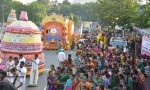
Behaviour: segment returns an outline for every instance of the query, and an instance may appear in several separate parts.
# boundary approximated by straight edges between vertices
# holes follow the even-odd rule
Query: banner
[[[141,53],[145,55],[146,55],[150,56],[150,38],[143,36],[142,41]]]

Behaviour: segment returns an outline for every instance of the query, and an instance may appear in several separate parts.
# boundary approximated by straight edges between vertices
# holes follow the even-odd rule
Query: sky
[[[97,0],[68,0],[72,3],[79,3],[92,2]],[[37,1],[35,0],[16,0],[22,2],[25,4],[26,3],[30,3],[34,1]],[[57,0],[61,2],[64,0]],[[54,0],[52,0],[52,1],[53,1]]]

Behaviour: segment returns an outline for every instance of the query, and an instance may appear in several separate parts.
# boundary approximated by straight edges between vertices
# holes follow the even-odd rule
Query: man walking
[[[64,50],[60,50],[62,51],[58,53],[58,58],[59,64],[62,68],[65,58],[66,59],[65,55]]]

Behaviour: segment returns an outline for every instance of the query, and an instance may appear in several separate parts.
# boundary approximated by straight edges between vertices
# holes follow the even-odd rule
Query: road
[[[45,87],[46,89],[46,81],[47,77],[46,74],[46,70],[49,69],[51,64],[54,64],[56,68],[59,64],[59,63],[57,59],[57,55],[56,51],[52,50],[45,50],[43,51],[45,55],[45,64],[46,62],[45,67],[45,71],[40,75],[39,76],[38,84],[37,87],[27,87],[29,84],[29,77],[27,77],[26,82],[26,90],[44,90]],[[68,51],[70,50],[66,51],[65,50],[66,56],[71,53],[73,58],[75,58],[76,52],[74,51]]]

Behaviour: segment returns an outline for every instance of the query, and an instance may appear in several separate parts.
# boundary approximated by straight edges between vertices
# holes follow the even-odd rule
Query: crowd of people
[[[18,57],[14,57],[14,58],[11,56],[9,56],[9,60],[7,62],[6,60],[6,65],[5,65],[6,67],[2,70],[1,68],[0,73],[0,90],[25,90],[26,82],[26,76],[27,70],[25,66],[26,59],[23,56],[23,54],[21,54],[20,54],[18,59]],[[35,87],[37,86],[38,76],[39,75],[38,72],[38,67],[39,61],[38,56],[39,55],[35,54],[35,57],[32,61],[31,59],[32,64],[31,68],[30,77],[29,87]]]
[[[62,49],[62,51],[58,53],[58,59],[60,63],[59,67],[56,67],[53,65],[50,66],[50,71],[48,72],[47,81],[47,90],[150,90],[150,63],[149,61],[150,57],[149,57],[145,55],[137,55],[136,57],[134,49],[130,45],[125,49],[121,46],[122,47],[117,46],[114,48],[108,43],[104,47],[104,44],[102,40],[97,41],[96,37],[97,33],[90,33],[90,36],[94,36],[91,38],[92,37],[84,38],[86,39],[82,42],[78,42],[77,45],[77,51],[76,57],[77,58],[73,59],[70,53],[66,59],[65,53]]]
[[[123,46],[119,46],[113,47],[109,45],[109,41],[105,46],[103,40],[97,40],[96,36],[98,35],[98,31],[93,33],[89,33],[89,37],[82,38],[82,40],[77,43],[76,48],[74,43],[71,48],[76,50],[77,51],[76,56],[77,57],[73,59],[71,54],[68,54],[67,59],[65,52],[60,48],[58,52],[58,55],[59,67],[55,67],[55,65],[51,65],[47,77],[47,90],[150,90],[150,60],[149,62],[150,57],[145,55],[136,55],[133,46],[135,45],[129,44],[125,49]],[[25,90],[25,86],[27,69],[26,70],[25,63],[26,61],[22,54],[20,54],[19,57],[14,57],[10,56],[8,61],[6,62],[6,66],[4,70],[0,70],[0,83],[4,82],[10,85],[10,90]],[[31,68],[30,77],[29,87],[35,87],[37,86],[38,76],[39,75],[38,70],[39,59],[37,54],[35,54],[35,59],[31,60],[32,64]],[[0,90],[3,88],[0,84]],[[109,37],[111,36],[106,36]]]

